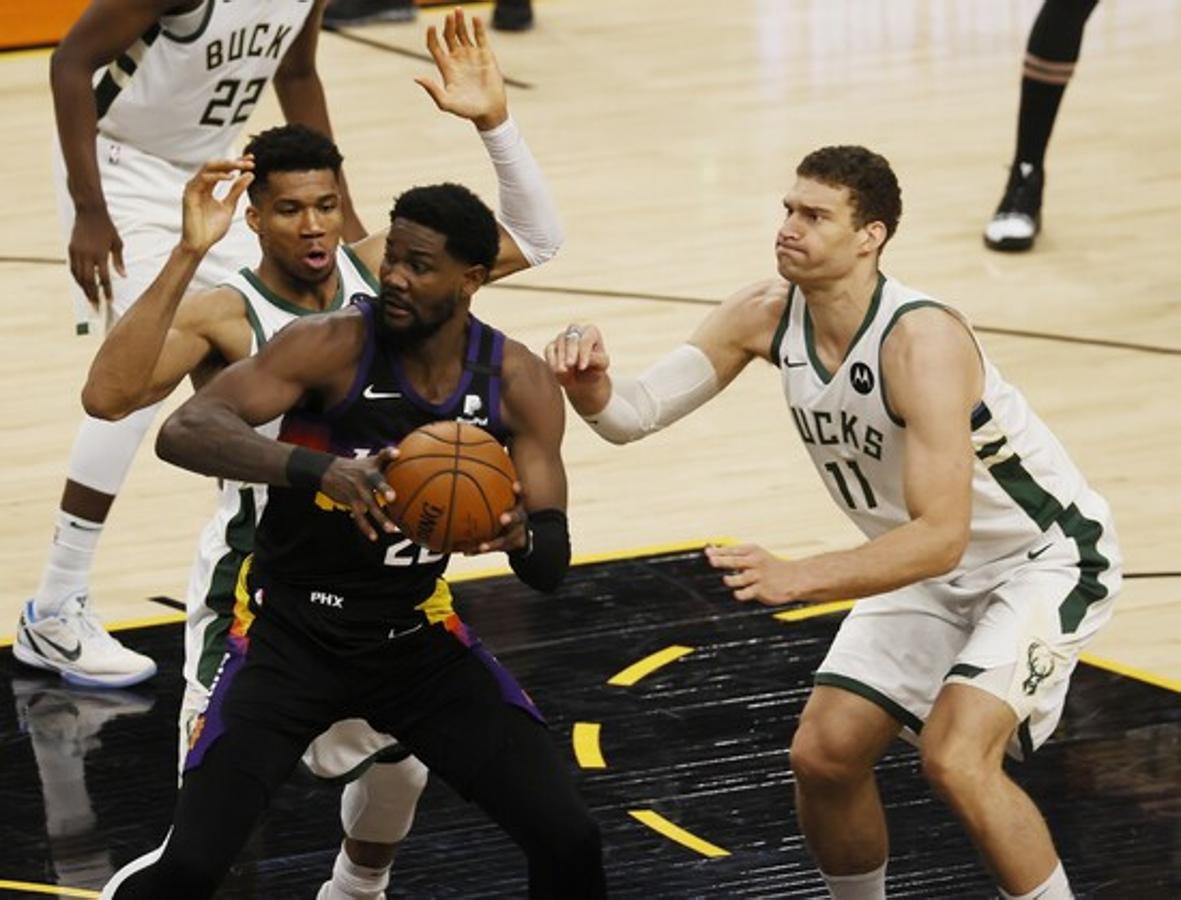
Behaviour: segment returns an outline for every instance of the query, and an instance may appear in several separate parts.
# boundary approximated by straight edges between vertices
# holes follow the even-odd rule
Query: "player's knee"
[[[792,740],[789,761],[798,785],[804,788],[836,788],[852,783],[865,775],[871,768],[862,761],[860,749],[848,734],[826,722],[803,719]]]
[[[922,735],[920,742],[920,752],[923,774],[930,785],[943,799],[952,800],[969,796],[981,788],[998,767],[968,741],[958,736],[945,734],[941,735]]]
[[[566,817],[560,823],[540,830],[540,839],[531,854],[532,861],[554,871],[565,873],[573,884],[576,880],[575,873],[587,873],[597,871],[602,865],[602,841],[599,826],[586,810],[579,814]]]
[[[385,763],[372,766],[356,781],[346,785],[342,795],[341,820],[346,836],[355,840],[385,845],[398,843],[405,838],[412,826],[418,800],[428,780],[428,769],[416,759],[412,757],[394,764]]]

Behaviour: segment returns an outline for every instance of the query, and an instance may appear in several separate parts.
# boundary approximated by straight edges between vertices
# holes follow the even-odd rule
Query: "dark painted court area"
[[[787,747],[815,669],[839,623],[839,614],[783,623],[764,608],[735,604],[696,551],[579,566],[560,593],[543,598],[509,578],[463,582],[454,587],[462,614],[539,703],[602,827],[612,895],[620,897],[824,897],[794,820]],[[0,655],[0,766],[0,883],[7,880],[97,889],[118,865],[158,844],[168,824],[175,787],[176,716],[181,693],[181,625],[122,632],[126,644],[159,660],[161,674],[141,690],[79,691],[13,663],[10,649]],[[1088,898],[1181,898],[1181,695],[1083,664],[1077,672],[1066,715],[1053,740],[1030,762],[1013,768],[1047,815],[1077,893]],[[523,857],[497,829],[440,783],[432,782],[395,869],[389,896],[423,898],[523,897]],[[899,743],[879,769],[893,839],[888,888],[892,897],[991,897],[991,885],[958,826],[920,780],[916,754]],[[338,791],[300,775],[282,791],[220,897],[312,897],[328,875],[339,844]],[[650,810],[728,854],[711,859],[668,838],[629,816],[631,810]],[[626,688],[606,684],[618,671],[673,644],[694,650]],[[600,723],[604,769],[578,769],[570,736],[576,722]]]

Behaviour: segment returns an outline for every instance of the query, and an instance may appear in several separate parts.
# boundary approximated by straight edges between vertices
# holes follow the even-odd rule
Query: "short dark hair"
[[[296,123],[271,128],[253,136],[243,152],[254,156],[254,179],[249,188],[251,199],[256,201],[258,193],[266,188],[269,176],[276,172],[293,172],[324,170],[330,170],[338,176],[344,159],[332,140],[322,132]]]
[[[491,271],[499,251],[499,231],[494,214],[474,193],[464,186],[452,182],[415,187],[397,197],[390,215],[391,224],[398,218],[404,218],[443,234],[446,238],[445,249],[452,256],[466,263],[480,265]]]
[[[859,229],[871,221],[880,221],[886,226],[886,241],[896,232],[902,209],[900,185],[888,162],[884,157],[861,146],[851,145],[839,145],[820,148],[808,154],[797,167],[796,174],[834,187],[843,187],[849,190],[853,207],[853,225]]]

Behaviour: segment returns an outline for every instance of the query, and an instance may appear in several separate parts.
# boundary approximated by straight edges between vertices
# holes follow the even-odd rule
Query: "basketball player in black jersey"
[[[531,897],[579,898],[605,895],[599,833],[528,696],[454,616],[443,574],[447,559],[407,541],[381,509],[393,493],[380,475],[402,436],[425,422],[449,418],[476,420],[508,445],[522,483],[521,503],[502,518],[502,532],[479,551],[505,551],[518,577],[542,591],[557,587],[569,566],[565,473],[559,450],[565,417],[561,393],[546,365],[523,346],[470,316],[470,302],[495,260],[499,236],[493,214],[466,188],[450,184],[408,190],[395,203],[381,271],[381,299],[360,297],[345,311],[302,319],[275,336],[259,354],[229,367],[177,411],[162,427],[157,449],[163,458],[196,472],[271,485],[252,556],[242,569],[228,653],[190,752],[169,838],[159,855],[123,869],[103,897],[207,897],[215,890],[277,786],[290,774],[309,740],[341,717],[360,717],[397,738],[438,775],[487,812],[526,851]],[[281,441],[262,437],[253,427],[282,416]]]

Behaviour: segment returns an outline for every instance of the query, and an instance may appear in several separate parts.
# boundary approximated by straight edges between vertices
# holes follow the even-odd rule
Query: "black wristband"
[[[320,489],[323,476],[336,457],[329,453],[313,450],[300,446],[294,446],[288,458],[286,466],[286,480],[291,487],[314,490]]]
[[[560,585],[568,571],[571,553],[567,515],[557,508],[530,512],[527,524],[529,542],[525,548],[508,554],[510,565],[519,578],[532,588],[541,591],[553,591]]]

